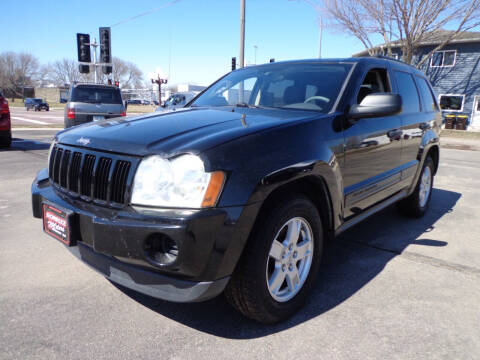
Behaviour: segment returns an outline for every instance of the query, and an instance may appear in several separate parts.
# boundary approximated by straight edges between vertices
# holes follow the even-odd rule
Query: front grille
[[[125,157],[59,145],[55,145],[50,156],[49,171],[50,180],[56,187],[66,192],[70,195],[79,197],[84,200],[91,201],[104,205],[116,207],[123,206],[127,202],[133,176],[131,173],[133,158],[125,160]]]

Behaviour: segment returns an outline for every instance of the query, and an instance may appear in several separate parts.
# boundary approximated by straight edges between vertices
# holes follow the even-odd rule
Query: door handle
[[[402,131],[398,129],[396,129],[387,132],[387,136],[392,140],[399,140],[401,139]]]

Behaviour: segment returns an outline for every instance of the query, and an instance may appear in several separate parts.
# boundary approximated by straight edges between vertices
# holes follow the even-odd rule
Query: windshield
[[[34,98],[33,97],[32,102],[39,104],[43,102],[43,100],[39,98]]]
[[[118,88],[110,88],[90,86],[78,86],[72,89],[71,101],[74,102],[99,103],[110,104],[122,104],[122,101],[120,91]]]
[[[332,108],[343,84],[352,65],[341,63],[291,63],[287,64],[274,64],[242,69],[229,74],[214,84],[190,105],[193,106],[225,106],[264,107],[290,109],[311,110],[326,113]]]

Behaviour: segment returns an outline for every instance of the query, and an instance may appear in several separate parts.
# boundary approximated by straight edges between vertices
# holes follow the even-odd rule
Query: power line
[[[172,0],[167,3],[159,7],[152,9],[149,10],[134,16],[120,21],[112,25],[109,27],[113,27],[129,22],[141,17],[151,14],[158,11],[166,8],[180,1],[181,0]]]

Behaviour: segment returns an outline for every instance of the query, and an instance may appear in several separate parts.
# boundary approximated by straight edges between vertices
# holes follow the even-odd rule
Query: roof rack
[[[414,66],[410,64],[403,61],[402,60],[391,57],[384,55],[373,55],[372,57],[383,59],[396,61],[406,65],[412,66]]]
[[[89,85],[106,86],[112,86],[114,85],[110,85],[101,83],[89,82],[74,81],[73,80],[72,85]]]

